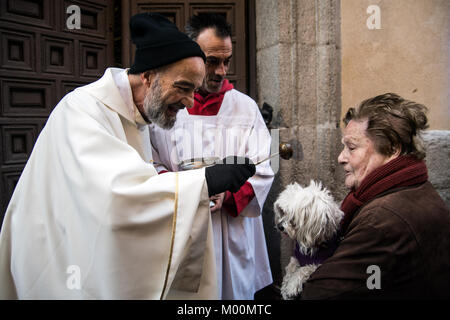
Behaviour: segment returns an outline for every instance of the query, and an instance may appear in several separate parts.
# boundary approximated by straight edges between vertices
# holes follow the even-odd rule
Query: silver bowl
[[[202,158],[195,158],[187,160],[182,161],[178,166],[180,170],[184,171],[198,169],[214,165],[221,159],[217,157],[204,157]]]

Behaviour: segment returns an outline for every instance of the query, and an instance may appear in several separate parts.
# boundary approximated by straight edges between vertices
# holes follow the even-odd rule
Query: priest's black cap
[[[206,57],[198,44],[183,33],[172,23],[162,15],[155,13],[140,13],[131,17],[130,22],[130,29],[132,42],[136,45],[136,49],[134,62],[129,71],[130,74],[136,74],[167,65],[185,58],[199,56],[205,61]]]

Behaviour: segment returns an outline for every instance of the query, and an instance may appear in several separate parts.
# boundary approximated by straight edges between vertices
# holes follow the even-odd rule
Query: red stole
[[[217,115],[221,106],[225,93],[233,89],[233,86],[226,78],[223,82],[222,87],[220,91],[216,93],[210,93],[206,96],[202,96],[200,93],[195,93],[194,98],[194,106],[191,108],[186,109],[190,115],[199,115],[210,116]]]

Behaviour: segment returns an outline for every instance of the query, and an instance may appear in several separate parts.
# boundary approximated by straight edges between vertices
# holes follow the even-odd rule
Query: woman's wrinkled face
[[[382,155],[377,151],[373,142],[367,135],[367,130],[368,120],[360,121],[351,120],[343,131],[343,136],[342,141],[344,148],[338,157],[338,161],[343,167],[345,171],[345,186],[349,189],[356,190],[360,185],[364,178],[374,170],[392,160],[393,156]]]

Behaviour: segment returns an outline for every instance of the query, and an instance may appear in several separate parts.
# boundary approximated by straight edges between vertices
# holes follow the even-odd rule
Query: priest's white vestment
[[[150,126],[151,137],[155,166],[159,172],[164,170],[179,171],[179,164],[183,161],[193,158],[210,157],[222,158],[234,155],[248,157],[255,162],[264,159],[270,154],[271,138],[257,105],[249,96],[234,89],[226,92],[217,115],[209,116],[189,114],[186,109],[180,111],[177,115],[176,125],[170,130],[164,130],[153,125]],[[220,299],[252,299],[255,292],[272,283],[272,278],[268,256],[261,213],[266,198],[274,178],[274,174],[269,161],[256,166],[256,174],[248,180],[253,189],[255,196],[240,214],[236,217],[230,216],[223,207],[219,212],[212,213],[212,219]]]
[[[109,68],[101,79],[67,94],[53,110],[36,143],[15,190],[5,215],[0,237],[0,299],[216,299],[218,295],[208,192],[203,169],[184,172],[159,175],[151,163],[152,159],[148,127],[134,105],[130,86],[123,69]]]

